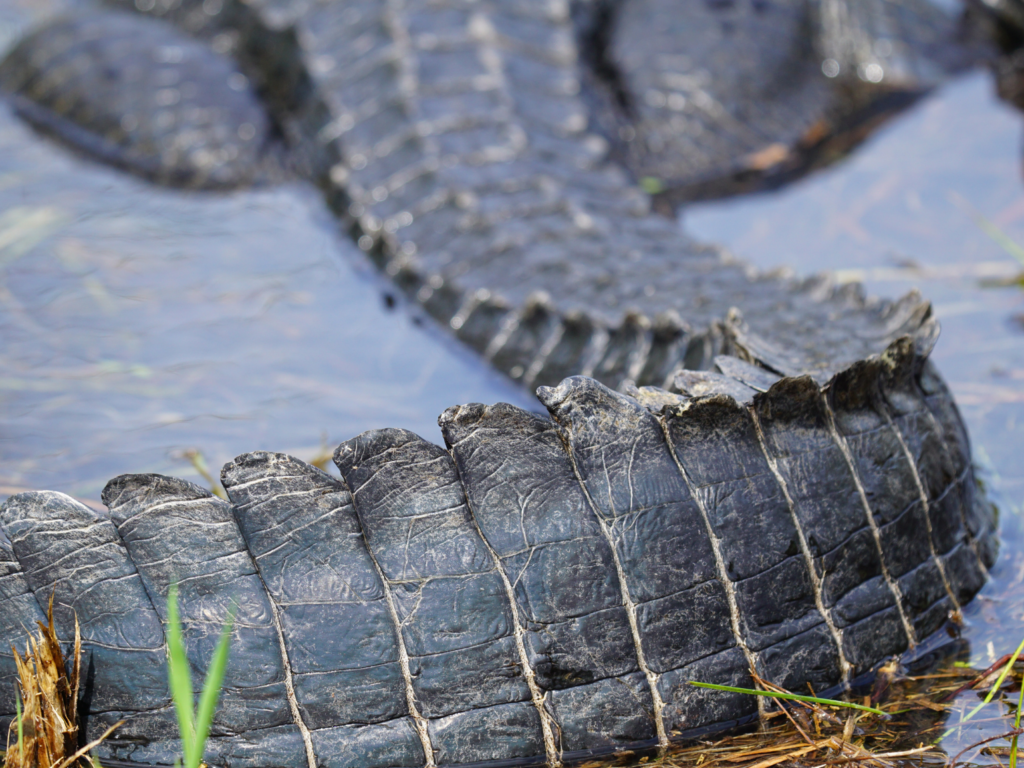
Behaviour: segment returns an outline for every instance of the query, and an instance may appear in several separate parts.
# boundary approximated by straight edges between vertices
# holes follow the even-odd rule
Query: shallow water
[[[393,292],[339,227],[312,186],[301,182],[227,194],[200,194],[161,189],[82,159],[38,136],[0,104],[0,498],[26,488],[61,490],[96,505],[106,480],[123,472],[161,472],[204,482],[187,457],[198,450],[213,471],[238,454],[259,448],[287,451],[307,460],[366,429],[403,426],[440,443],[436,417],[450,404],[505,401],[537,409],[541,406],[441,333],[416,326],[408,311],[386,308],[384,294]]]
[[[47,146],[38,145],[8,113],[0,113],[0,334],[3,340],[0,398],[4,425],[0,445],[0,491],[43,486],[95,500],[107,478],[129,470],[193,474],[182,453],[197,448],[215,468],[245,450],[274,448],[310,458],[322,443],[335,443],[373,427],[402,426],[439,440],[436,417],[445,407],[465,401],[524,400],[524,395],[444,337],[415,327],[407,314],[385,308],[382,283],[336,227],[315,191],[300,184],[225,196],[196,196],[148,188],[144,183],[83,164]]]
[[[31,487],[61,490],[96,506],[105,480],[122,472],[163,472],[203,482],[190,457],[199,451],[213,470],[237,454],[254,449],[284,450],[308,460],[347,437],[382,425],[404,427],[439,441],[435,418],[449,404],[505,401],[536,408],[531,399],[430,325],[418,325],[402,305],[389,310],[383,298],[391,289],[338,228],[315,189],[301,182],[228,194],[193,194],[160,189],[84,160],[36,135],[0,104],[0,497]],[[1020,521],[1024,479],[1024,314],[1024,289],[983,285],[1024,269],[977,221],[983,216],[1011,240],[1024,245],[1024,185],[1021,172],[1022,115],[995,100],[989,75],[978,71],[946,87],[885,127],[843,162],[778,192],[692,207],[681,218],[692,235],[719,242],[762,269],[787,265],[800,274],[829,271],[839,280],[863,280],[872,294],[896,296],[916,286],[933,301],[944,330],[934,355],[960,403],[986,483],[1001,508],[1004,548],[989,585],[965,612],[969,662],[982,668],[1024,637],[1024,549]],[[0,48],[58,3],[0,0]],[[945,741],[951,752],[999,726],[990,721]],[[965,693],[956,705],[973,707],[978,694]]]

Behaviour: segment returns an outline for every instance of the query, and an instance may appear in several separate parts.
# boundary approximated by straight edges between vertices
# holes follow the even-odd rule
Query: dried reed
[[[122,723],[112,726],[99,738],[79,749],[79,723],[77,706],[79,690],[81,659],[81,637],[76,616],[73,656],[70,673],[54,627],[52,595],[45,625],[40,621],[38,636],[29,636],[23,656],[13,649],[19,680],[19,714],[11,725],[2,768],[70,768],[78,762],[85,768],[93,765],[85,756]]]

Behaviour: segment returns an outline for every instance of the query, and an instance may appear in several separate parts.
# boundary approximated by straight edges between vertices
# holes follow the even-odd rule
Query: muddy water
[[[389,288],[339,230],[314,189],[300,182],[229,194],[192,194],[163,190],[93,164],[34,134],[0,104],[0,498],[26,488],[60,489],[94,505],[107,478],[123,472],[163,472],[205,482],[193,464],[198,453],[212,469],[247,449],[285,450],[308,460],[344,438],[381,425],[405,427],[437,440],[436,414],[454,403],[507,401],[534,408],[532,400],[430,326],[417,324],[404,307],[387,308]],[[1024,268],[1012,255],[1016,242],[1024,246],[1024,185],[1021,172],[1022,116],[995,100],[988,75],[977,72],[951,84],[878,133],[847,160],[780,192],[688,208],[682,219],[691,234],[723,244],[763,269],[786,265],[798,273],[832,272],[838,280],[863,280],[871,293],[894,297],[916,286],[932,300],[945,329],[935,353],[970,427],[976,460],[1001,510],[1005,545],[991,582],[965,612],[966,661],[983,668],[1024,638],[1024,549],[1020,522],[1024,478],[1024,289],[990,284],[1015,278]],[[0,50],[57,2],[0,0]],[[1002,727],[988,719],[945,740],[951,752]],[[955,703],[961,710],[978,702],[977,694],[965,693]]]

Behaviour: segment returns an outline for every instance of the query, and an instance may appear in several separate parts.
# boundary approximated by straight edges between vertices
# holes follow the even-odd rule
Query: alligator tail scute
[[[446,1],[429,6],[361,0],[344,8],[279,0],[227,0],[215,15],[192,1],[172,10],[159,3],[151,11],[200,36],[238,40],[234,52],[272,107],[275,119],[296,149],[303,175],[319,184],[358,244],[414,303],[500,369],[528,386],[552,385],[573,374],[589,375],[616,389],[626,382],[667,387],[676,368],[708,369],[717,355],[758,349],[729,312],[736,305],[778,356],[788,376],[812,371],[826,379],[835,371],[881,350],[916,322],[898,311],[921,306],[913,299],[892,305],[864,300],[857,287],[754,273],[721,250],[687,240],[674,221],[651,214],[651,202],[609,153],[607,140],[591,132],[593,116],[573,21],[566,4],[496,0],[469,13]],[[63,114],[63,102],[89,104],[108,88],[106,71],[140,66],[157,81],[204,71],[197,91],[224,110],[224,131],[196,130],[196,159],[218,154],[223,135],[235,135],[248,123],[267,134],[269,122],[250,116],[257,104],[253,90],[232,91],[224,74],[236,65],[160,20],[107,13],[102,20],[73,18],[56,21],[28,37],[0,66],[0,85],[16,99],[48,112],[72,134],[116,135],[129,166],[151,129],[110,129],[110,104]],[[691,9],[712,36],[688,41],[697,48],[716,38],[710,30],[740,22],[741,40],[773,28],[804,39],[810,17],[801,21],[781,7],[726,22],[733,9]],[[187,98],[166,114],[150,104],[153,88],[140,89],[141,114],[167,146],[177,146],[156,113],[188,127],[195,111]],[[860,40],[873,23],[885,24],[890,3],[847,9],[852,39]],[[41,93],[31,85],[72,55],[81,67],[73,82]],[[952,23],[925,3],[907,2],[908,19],[917,19],[929,38]],[[152,67],[153,39],[182,48],[181,72]],[[836,96],[813,55],[799,67],[825,104]],[[96,29],[106,23],[122,35],[117,46],[95,46]],[[896,59],[936,53],[917,40],[897,46]],[[233,175],[244,178],[254,148],[242,141]],[[670,76],[642,50],[633,65],[650,66],[654,79]],[[845,32],[820,28],[823,38],[846,46]],[[635,2],[629,12],[634,24],[648,3]],[[159,159],[158,177],[173,166],[174,156]],[[838,56],[848,67],[857,45]]]
[[[894,303],[867,299],[860,288],[749,270],[722,251],[687,240],[674,221],[650,215],[650,201],[609,158],[607,142],[589,133],[570,15],[563,4],[492,0],[466,15],[455,3],[357,2],[339,14],[333,4],[228,0],[212,22],[238,34],[241,58],[267,59],[287,104],[281,124],[360,246],[422,310],[514,378],[538,390],[550,418],[504,404],[451,408],[439,418],[446,449],[401,429],[376,430],[342,444],[334,456],[340,479],[283,454],[247,453],[223,467],[227,503],[189,482],[153,475],[124,475],[106,486],[103,513],[53,492],[18,494],[0,511],[0,727],[14,715],[12,644],[20,644],[54,593],[58,633],[70,637],[73,611],[82,622],[87,737],[126,717],[102,757],[170,765],[179,749],[166,681],[164,623],[168,588],[178,582],[188,657],[201,675],[232,600],[241,604],[223,695],[206,756],[211,764],[381,768],[552,764],[648,747],[757,718],[757,700],[688,686],[695,679],[750,687],[751,671],[791,689],[839,687],[932,634],[980,589],[996,554],[995,512],[975,486],[966,431],[948,390],[927,360],[937,329],[929,305],[913,293]],[[91,43],[61,33],[90,23],[69,21],[39,33],[39,68]],[[124,60],[151,58],[150,37],[125,35]],[[251,112],[255,95],[244,90],[235,104],[240,121]],[[14,56],[8,90],[22,88],[22,61]],[[185,59],[214,56],[191,41]],[[80,83],[105,69],[89,64]],[[134,18],[123,29],[159,23]]]
[[[343,443],[334,455],[341,479],[280,453],[247,453],[226,465],[221,475],[229,503],[188,482],[155,475],[126,475],[108,483],[103,514],[53,492],[18,494],[0,508],[0,592],[7,607],[1,628],[4,646],[20,643],[53,590],[58,631],[67,635],[75,611],[83,625],[90,734],[127,715],[129,723],[104,746],[108,757],[147,763],[171,762],[176,748],[164,666],[165,599],[171,582],[178,582],[187,654],[201,675],[230,603],[240,604],[222,703],[212,730],[210,762],[248,766],[272,756],[279,766],[422,766],[514,761],[552,764],[630,748],[644,748],[758,716],[756,700],[690,687],[690,679],[750,686],[750,670],[792,689],[840,686],[928,637],[982,586],[994,552],[994,523],[988,506],[976,503],[964,435],[944,391],[929,378],[927,333],[919,350],[911,338],[898,339],[880,356],[855,363],[821,384],[809,376],[784,376],[736,357],[718,357],[713,371],[679,373],[676,393],[645,386],[623,395],[581,376],[538,391],[550,419],[504,404],[451,407],[439,419],[446,450],[402,429],[375,430]],[[13,714],[11,657],[0,654],[0,713]]]

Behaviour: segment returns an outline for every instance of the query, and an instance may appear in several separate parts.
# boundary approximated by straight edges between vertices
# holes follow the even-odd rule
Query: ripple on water
[[[59,489],[95,503],[107,478],[125,471],[171,473],[201,481],[184,456],[189,449],[201,449],[211,468],[248,449],[286,450],[308,460],[321,447],[375,426],[402,426],[437,440],[436,414],[455,402],[506,400],[534,408],[531,400],[440,334],[414,326],[406,310],[386,311],[380,297],[390,286],[370,272],[358,250],[342,235],[314,189],[298,184],[224,195],[201,195],[161,190],[84,161],[37,137],[0,107],[0,497],[26,487]],[[1024,293],[1018,288],[982,288],[981,280],[1015,275],[1020,266],[979,228],[969,213],[979,211],[1018,243],[1024,243],[1024,198],[1020,170],[1020,115],[995,101],[988,76],[979,72],[954,83],[881,131],[847,160],[780,192],[693,207],[684,216],[690,233],[725,244],[763,269],[785,264],[802,273],[824,270],[866,281],[870,292],[893,297],[916,285],[933,300],[945,331],[934,355],[958,398],[986,476],[1002,507],[1004,547],[992,581],[966,611],[971,662],[982,668],[1024,635],[1024,566],[1019,501],[1024,485],[1024,454],[1018,422],[1024,423]],[[44,5],[0,0],[0,47]]]
[[[195,475],[184,454],[198,448],[214,469],[241,452],[257,449],[285,450],[307,460],[328,444],[380,426],[402,426],[441,442],[435,419],[445,407],[460,402],[505,400],[536,408],[526,395],[439,333],[415,326],[407,310],[387,310],[382,297],[391,287],[371,271],[363,256],[340,231],[315,190],[300,184],[226,194],[192,194],[160,189],[81,160],[35,137],[6,111],[0,110],[0,395],[5,425],[0,438],[0,496],[21,488],[48,488],[95,500],[108,477],[132,470]]]

